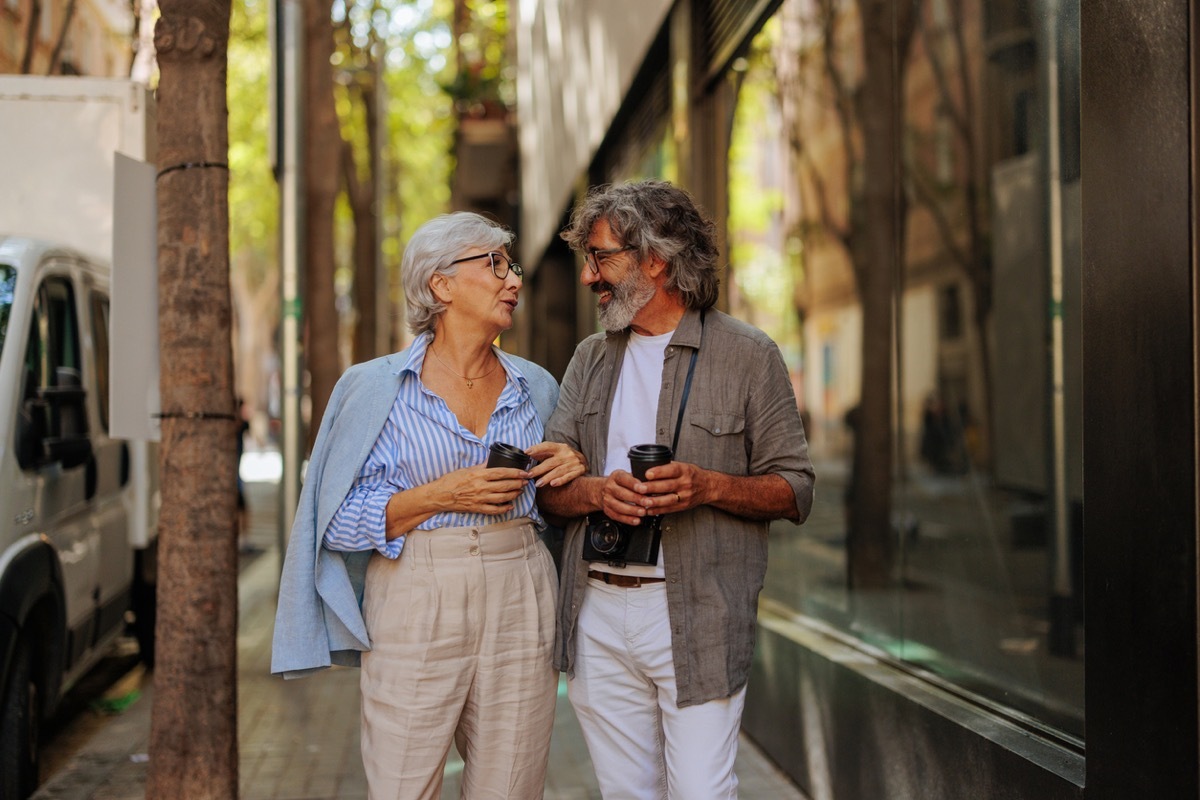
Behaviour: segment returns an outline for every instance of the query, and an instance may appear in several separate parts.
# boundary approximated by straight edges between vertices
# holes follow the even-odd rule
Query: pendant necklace
[[[443,360],[440,357],[434,349],[430,346],[429,350],[439,362],[444,367],[453,374],[465,381],[468,389],[472,389],[475,381],[486,377],[493,373],[500,364],[498,359],[491,369],[480,375],[472,378],[460,374],[455,371]]]

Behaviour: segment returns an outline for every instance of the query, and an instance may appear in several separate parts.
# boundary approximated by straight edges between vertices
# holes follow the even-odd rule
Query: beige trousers
[[[542,797],[555,709],[557,674],[550,664],[554,639],[557,578],[552,560],[528,518],[488,526],[439,529],[409,533],[400,559],[373,556],[366,575],[363,610],[372,649],[362,656],[362,753],[371,800],[437,800],[452,740],[463,759],[462,798],[536,800]]]

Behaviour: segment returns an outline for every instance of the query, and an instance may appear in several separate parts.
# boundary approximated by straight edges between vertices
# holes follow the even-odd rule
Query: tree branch
[[[77,5],[77,0],[69,0],[65,11],[63,20],[56,43],[52,52],[46,74],[50,75],[54,74],[55,69],[58,68],[62,50],[65,43],[65,39]]]
[[[31,0],[30,14],[25,39],[25,46],[20,69],[21,74],[30,74],[35,47],[37,27],[39,23],[42,9],[40,0]]]

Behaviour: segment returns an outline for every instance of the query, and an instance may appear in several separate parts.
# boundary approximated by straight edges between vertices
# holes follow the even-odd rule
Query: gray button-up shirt
[[[780,475],[795,492],[795,519],[805,520],[813,500],[814,473],[789,374],[776,344],[760,330],[710,308],[704,319],[702,348],[700,314],[691,310],[682,317],[666,351],[656,418],[656,443],[671,445],[691,353],[700,350],[674,459],[735,476]],[[662,546],[679,706],[685,707],[732,695],[747,683],[755,639],[757,602],[766,570],[768,522],[741,518],[708,505],[664,518]],[[611,407],[629,334],[594,334],[579,345],[565,374],[558,403],[544,433],[547,440],[564,442],[582,451],[591,465],[604,465],[609,425]],[[568,525],[564,547],[555,666],[572,673],[578,615],[587,583],[588,563],[581,559],[586,520],[578,517]]]

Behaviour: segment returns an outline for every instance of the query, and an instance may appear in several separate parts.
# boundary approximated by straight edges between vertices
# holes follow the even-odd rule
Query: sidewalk
[[[243,566],[239,580],[239,620],[238,643],[240,794],[242,800],[356,800],[367,797],[359,751],[358,670],[336,668],[299,680],[285,681],[268,673],[279,559],[276,547],[277,484],[247,483],[253,542],[266,549]],[[111,718],[34,796],[35,800],[142,800],[144,793],[153,688],[150,676],[141,677],[141,698],[121,715]],[[600,797],[582,735],[565,694],[565,684],[561,684],[545,795],[548,800],[581,800]],[[804,800],[794,785],[743,735],[736,766],[740,783],[739,796],[748,800]],[[442,799],[458,798],[461,762],[453,752],[447,766]]]

